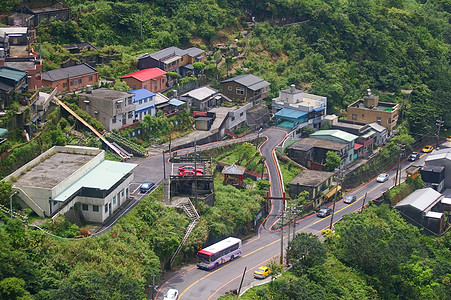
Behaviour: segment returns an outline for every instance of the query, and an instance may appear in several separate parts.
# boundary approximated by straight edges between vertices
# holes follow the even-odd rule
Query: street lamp
[[[10,217],[12,220],[13,216],[12,203],[12,199],[15,194],[17,194],[17,191],[14,191],[10,196]]]

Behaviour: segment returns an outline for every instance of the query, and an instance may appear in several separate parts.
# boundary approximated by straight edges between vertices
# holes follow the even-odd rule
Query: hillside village
[[[451,191],[451,136],[444,130],[450,128],[449,120],[438,119],[433,127],[436,133],[413,140],[405,128],[407,108],[404,104],[385,100],[388,92],[369,86],[347,106],[339,107],[324,94],[310,92],[307,85],[292,81],[274,93],[272,81],[243,68],[229,71],[228,64],[245,56],[255,20],[251,19],[248,31],[239,34],[246,38],[246,47],[219,50],[220,56],[204,47],[179,47],[175,45],[135,56],[136,68],[115,78],[103,78],[97,69],[115,60],[115,56],[98,56],[95,41],[59,45],[72,55],[59,66],[49,70],[36,40],[40,23],[50,19],[68,23],[71,19],[71,9],[63,1],[53,5],[37,8],[24,5],[7,17],[8,24],[0,28],[0,151],[5,165],[1,168],[2,184],[10,184],[1,206],[3,212],[27,222],[27,218],[55,221],[61,215],[77,224],[92,224],[91,231],[76,229],[70,237],[85,238],[91,235],[101,235],[104,228],[117,221],[149,194],[160,195],[165,206],[180,208],[186,216],[183,237],[177,244],[175,254],[166,255],[171,267],[181,248],[198,223],[205,205],[215,206],[215,186],[221,183],[243,190],[255,190],[267,180],[274,185],[264,161],[270,160],[259,150],[268,138],[267,130],[279,130],[285,137],[274,149],[277,163],[295,168],[292,178],[282,178],[283,198],[302,202],[302,217],[333,205],[350,191],[393,168],[398,168],[414,154],[413,163],[406,171],[396,171],[396,179],[390,177],[391,187],[371,203],[387,203],[410,223],[435,236],[443,236],[450,229]],[[151,167],[151,188],[141,194],[142,163],[158,156],[159,164]],[[211,149],[228,149],[236,144],[244,144],[241,158],[228,161]],[[259,201],[254,226],[262,215],[270,215],[269,205]],[[412,89],[403,89],[400,98],[410,99]],[[270,199],[268,186],[262,193],[261,201]],[[226,73],[218,71],[222,64],[227,64]],[[403,191],[398,189],[404,176]],[[15,155],[22,147],[24,155]],[[184,169],[188,165],[196,166],[192,170]],[[416,162],[424,152],[426,158]]]

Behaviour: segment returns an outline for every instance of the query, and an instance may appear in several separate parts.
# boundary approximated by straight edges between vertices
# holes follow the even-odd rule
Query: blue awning
[[[313,111],[318,112],[326,109],[325,108],[324,106],[321,107],[313,108]]]
[[[167,102],[171,105],[176,106],[180,106],[186,104],[184,101],[181,101],[177,99],[174,98],[168,101],[170,102]]]
[[[284,108],[278,112],[274,115],[275,118],[279,118],[295,120],[300,120],[306,117],[308,117],[308,113],[291,109],[285,108]]]
[[[135,113],[137,113],[153,109],[154,108],[156,107],[152,105],[153,106],[146,107],[142,109],[136,110]]]

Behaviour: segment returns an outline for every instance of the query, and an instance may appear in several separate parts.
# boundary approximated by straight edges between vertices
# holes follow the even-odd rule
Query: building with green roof
[[[347,164],[351,163],[356,157],[357,155],[354,151],[355,142],[358,136],[341,130],[334,129],[330,130],[320,130],[310,135],[311,138],[323,139],[324,140],[339,142],[347,144],[346,151],[347,151],[347,155],[343,162]]]
[[[20,93],[28,89],[28,79],[27,72],[17,69],[5,66],[0,66],[0,108],[3,109],[9,106],[15,98],[15,92]]]

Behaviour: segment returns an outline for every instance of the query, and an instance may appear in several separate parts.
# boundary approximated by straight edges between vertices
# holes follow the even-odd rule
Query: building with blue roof
[[[274,114],[274,118],[277,126],[289,129],[301,128],[305,126],[309,126],[319,130],[320,125],[327,113],[327,97],[319,96],[306,93],[304,91],[296,89],[294,84],[288,89],[279,91],[279,95],[277,98],[273,98],[272,103],[272,111]],[[299,129],[298,135],[302,132]]]
[[[135,115],[135,121],[142,121],[146,115],[155,116],[156,112],[155,103],[155,93],[152,92],[146,89],[134,89],[127,92],[135,94],[133,97],[133,102],[136,106]]]

